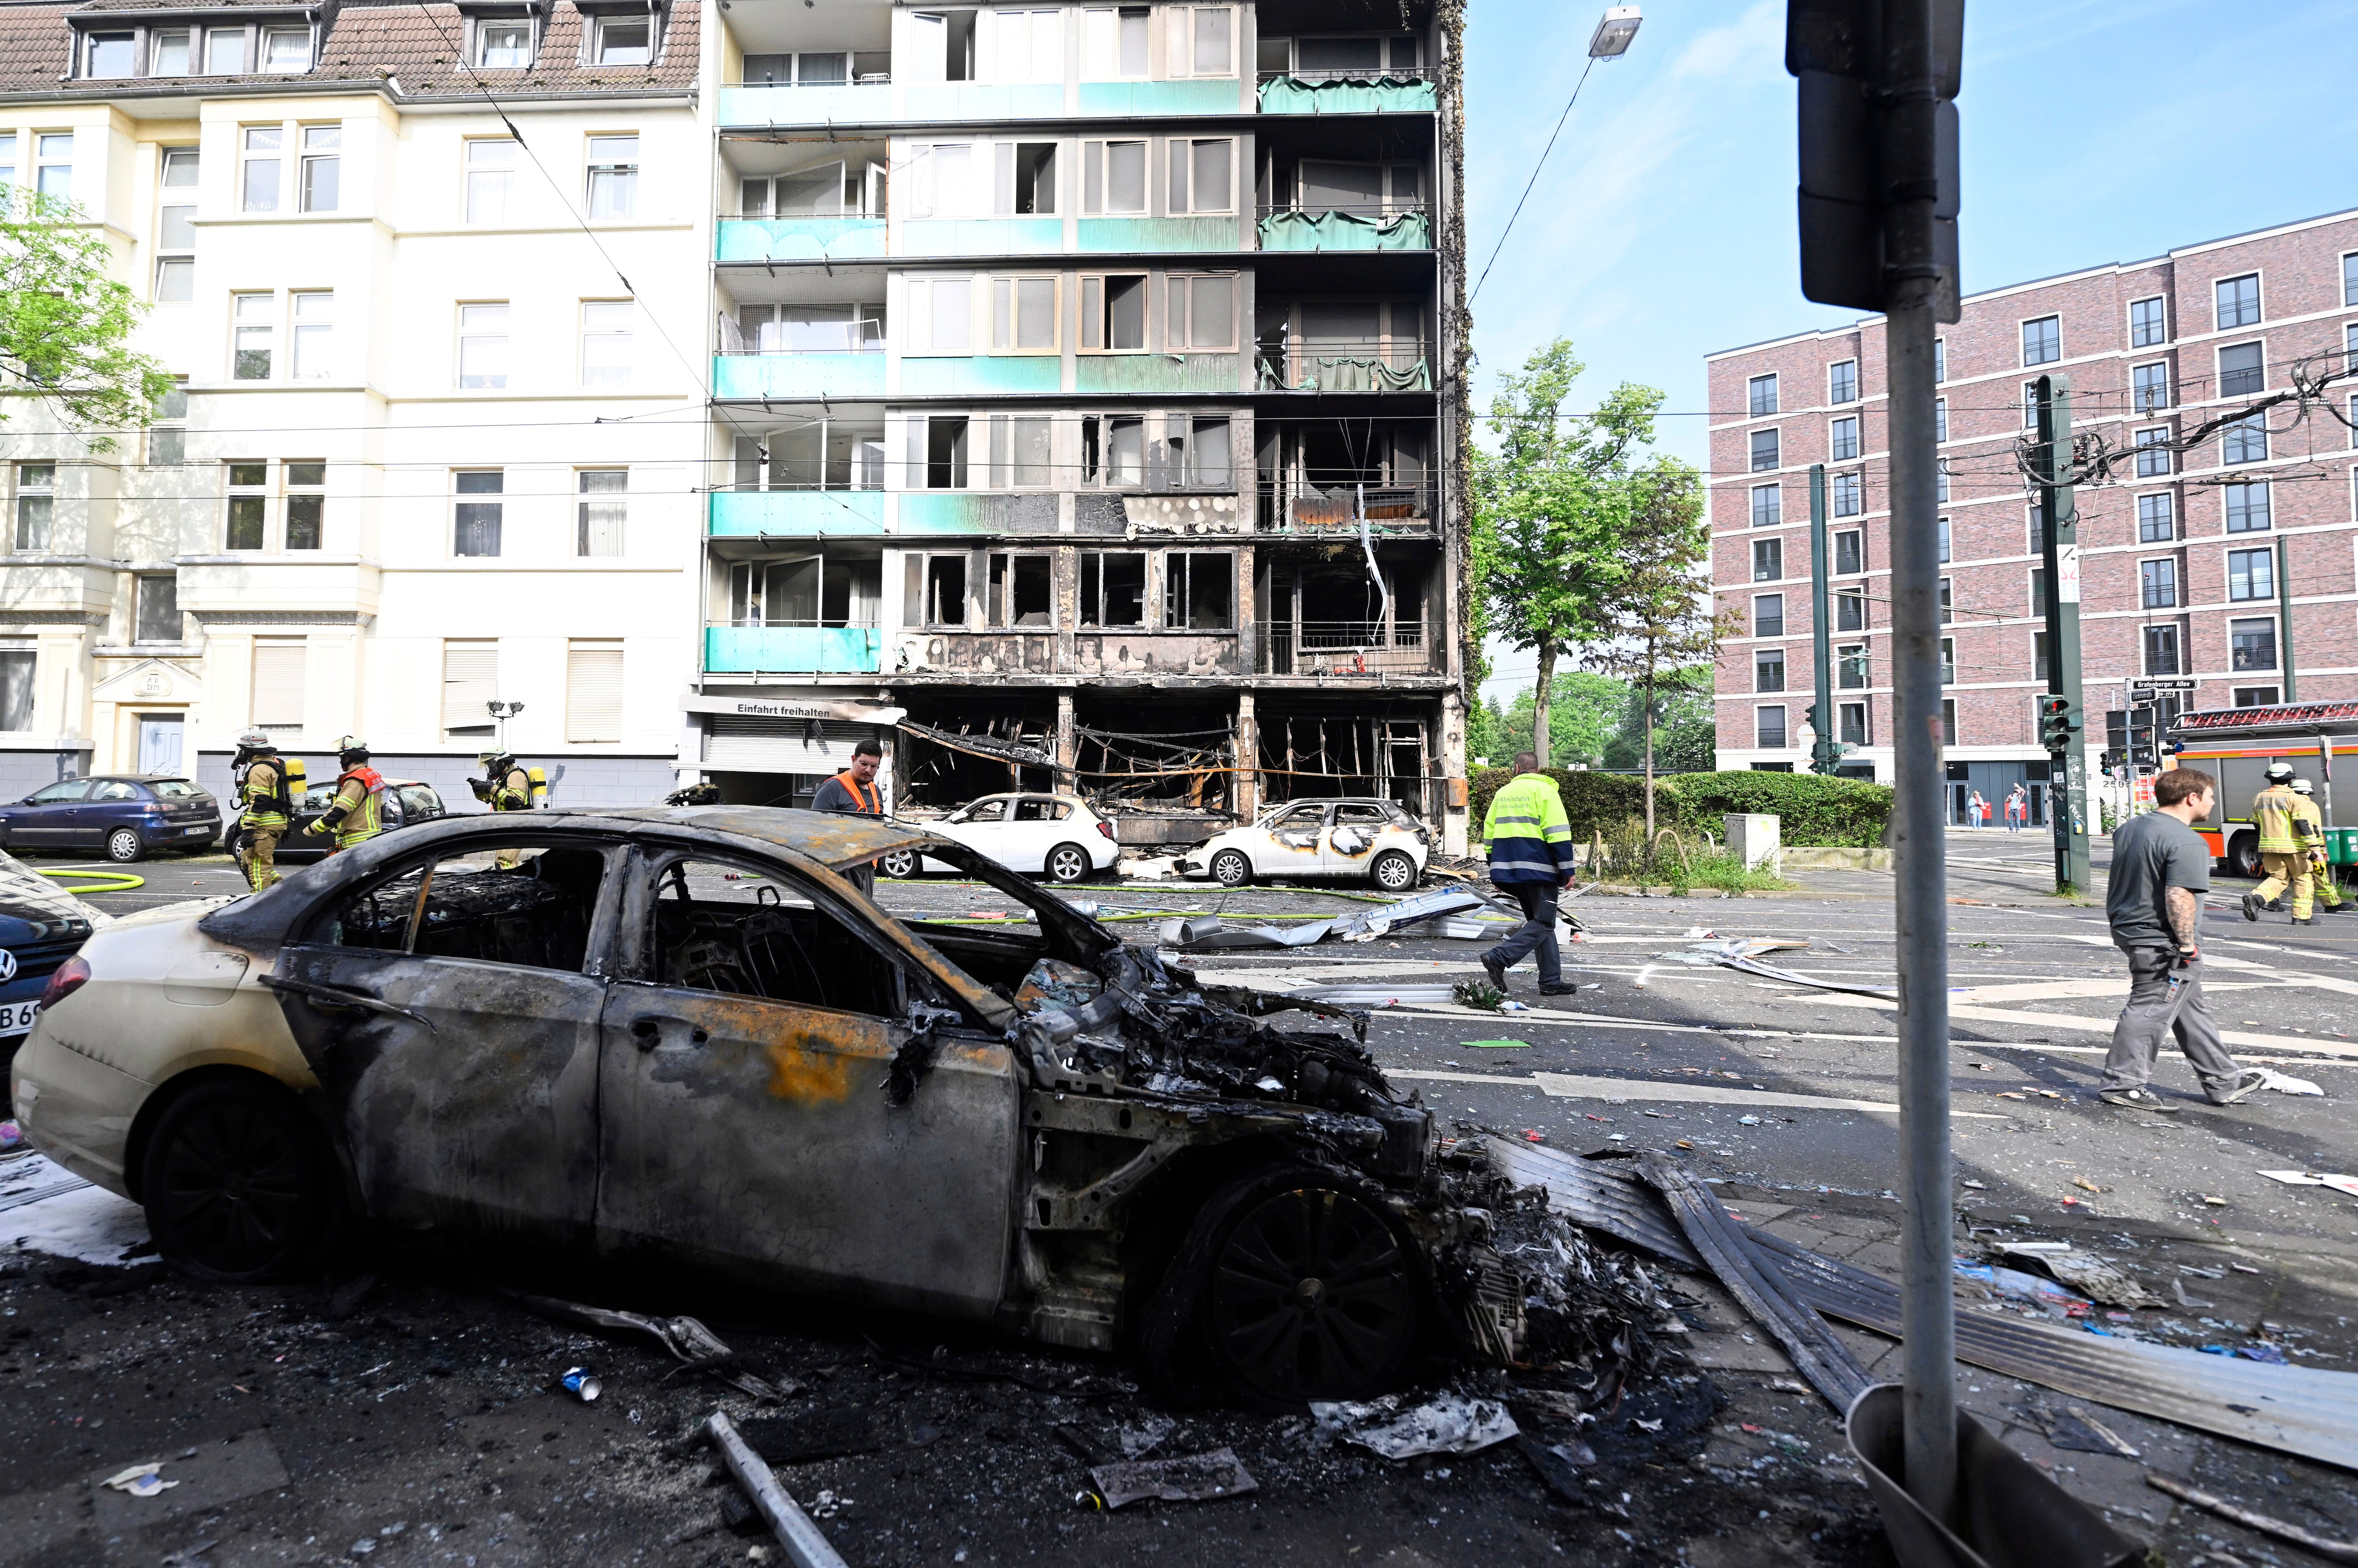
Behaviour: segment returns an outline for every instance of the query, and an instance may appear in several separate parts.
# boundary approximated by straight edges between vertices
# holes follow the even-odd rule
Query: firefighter
[[[2310,780],[2295,777],[2290,786],[2297,798],[2296,808],[2307,827],[2314,894],[2325,914],[2347,913],[2351,906],[2341,895],[2328,856],[2321,809],[2316,804]]]
[[[533,810],[535,794],[533,776],[510,752],[499,748],[479,753],[479,763],[484,768],[484,779],[469,781],[476,796],[489,805],[493,813],[522,812]],[[512,869],[521,864],[522,849],[513,848],[501,850],[493,862],[498,869]]]
[[[2242,909],[2246,921],[2257,921],[2262,906],[2288,887],[2291,894],[2291,924],[2297,926],[2313,925],[2313,888],[2308,843],[2309,826],[2299,814],[2299,798],[2291,788],[2292,767],[2279,760],[2266,769],[2267,786],[2255,795],[2251,813],[2258,832],[2258,851],[2267,878],[2242,899]]]
[[[252,890],[260,892],[278,881],[274,853],[288,827],[293,807],[287,764],[276,753],[275,743],[265,732],[251,731],[238,736],[238,750],[233,764],[236,798],[242,808],[234,847],[235,858]]]
[[[383,775],[368,764],[370,756],[366,742],[357,736],[346,735],[338,743],[340,772],[329,808],[323,816],[305,829],[306,835],[334,834],[332,853],[350,849],[372,839],[383,831],[382,812]]]

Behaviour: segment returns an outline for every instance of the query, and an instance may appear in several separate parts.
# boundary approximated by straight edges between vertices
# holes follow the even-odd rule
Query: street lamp
[[[520,701],[506,702],[495,699],[487,702],[486,708],[498,723],[498,741],[503,751],[505,747],[505,723],[509,719],[522,713],[525,705]]]
[[[1633,5],[1609,7],[1600,19],[1589,43],[1588,53],[1591,59],[1617,59],[1627,51],[1639,28],[1642,19],[1639,6]]]

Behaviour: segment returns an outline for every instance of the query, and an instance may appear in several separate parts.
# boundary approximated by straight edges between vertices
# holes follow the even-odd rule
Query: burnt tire
[[[1377,857],[1370,866],[1369,876],[1375,886],[1387,892],[1404,893],[1412,891],[1420,881],[1420,872],[1412,858],[1397,849],[1386,851]]]
[[[1240,887],[1250,883],[1253,877],[1251,863],[1243,852],[1233,849],[1222,850],[1213,857],[1207,868],[1211,876],[1225,886]]]
[[[1069,885],[1087,881],[1095,870],[1087,850],[1079,844],[1067,842],[1059,844],[1051,849],[1044,859],[1044,869],[1046,876],[1054,882]]]
[[[1397,1385],[1418,1359],[1428,1324],[1428,1289],[1412,1243],[1389,1213],[1319,1172],[1288,1171],[1244,1178],[1221,1190],[1203,1207],[1173,1264],[1142,1338],[1157,1379],[1184,1390],[1188,1384],[1249,1408],[1293,1411],[1309,1400],[1368,1399]]]
[[[319,1262],[341,1227],[342,1206],[334,1160],[318,1126],[289,1093],[267,1081],[221,1079],[196,1086],[167,1108],[147,1141],[142,1162],[142,1197],[152,1236],[164,1260],[199,1279],[223,1283],[246,1283],[286,1278]]]
[[[880,857],[876,864],[882,875],[892,880],[905,880],[914,876],[918,870],[919,857],[915,852],[904,849],[890,851]]]

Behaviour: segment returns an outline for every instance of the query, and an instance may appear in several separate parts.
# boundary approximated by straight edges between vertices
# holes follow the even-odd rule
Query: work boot
[[[2296,917],[2290,921],[2290,925],[2297,927],[2303,926],[2312,926],[2316,922],[2313,917]]]
[[[1568,982],[1542,983],[1538,990],[1542,997],[1573,995],[1581,989],[1578,984]]]
[[[2212,1103],[2221,1107],[2243,1102],[2266,1084],[2269,1075],[2266,1070],[2256,1067],[2244,1068],[2234,1082],[2223,1094],[2212,1097]]]
[[[2267,913],[2284,913],[2282,898],[2267,900],[2262,906],[2263,910]]]
[[[2101,1102],[2118,1108],[2142,1110],[2158,1114],[2179,1114],[2181,1107],[2164,1099],[2143,1087],[2101,1090],[2097,1097]]]
[[[2263,905],[2256,894],[2247,892],[2241,899],[2241,910],[2244,919],[2248,922],[2256,922]]]
[[[1484,955],[1480,960],[1484,970],[1491,984],[1501,992],[1508,990],[1508,978],[1505,967],[1488,955]]]

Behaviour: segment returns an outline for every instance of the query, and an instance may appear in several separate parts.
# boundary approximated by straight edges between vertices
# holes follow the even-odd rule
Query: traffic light
[[[1813,741],[1812,749],[1812,771],[1824,774],[1833,774],[1840,758],[1855,748],[1834,739],[1831,730],[1819,726],[1817,705],[1813,703],[1804,707],[1803,722],[1812,730]]]
[[[2039,730],[2041,742],[2050,752],[2065,752],[2076,745],[2083,724],[2071,697],[2059,695],[2046,695],[2039,697]]]
[[[1887,48],[1887,12],[1925,0],[1789,0],[1786,67],[1799,81],[1799,217],[1802,293],[1813,301],[1866,310],[1887,309],[1894,281],[1886,261],[1887,204],[1922,200],[1932,186],[1934,260],[1940,275],[1934,314],[1943,323],[1960,320],[1957,223],[1960,185],[1956,98],[1961,80],[1963,0],[1931,0],[1932,76],[1929,85],[1894,80]],[[1930,97],[1909,87],[1930,85]]]

